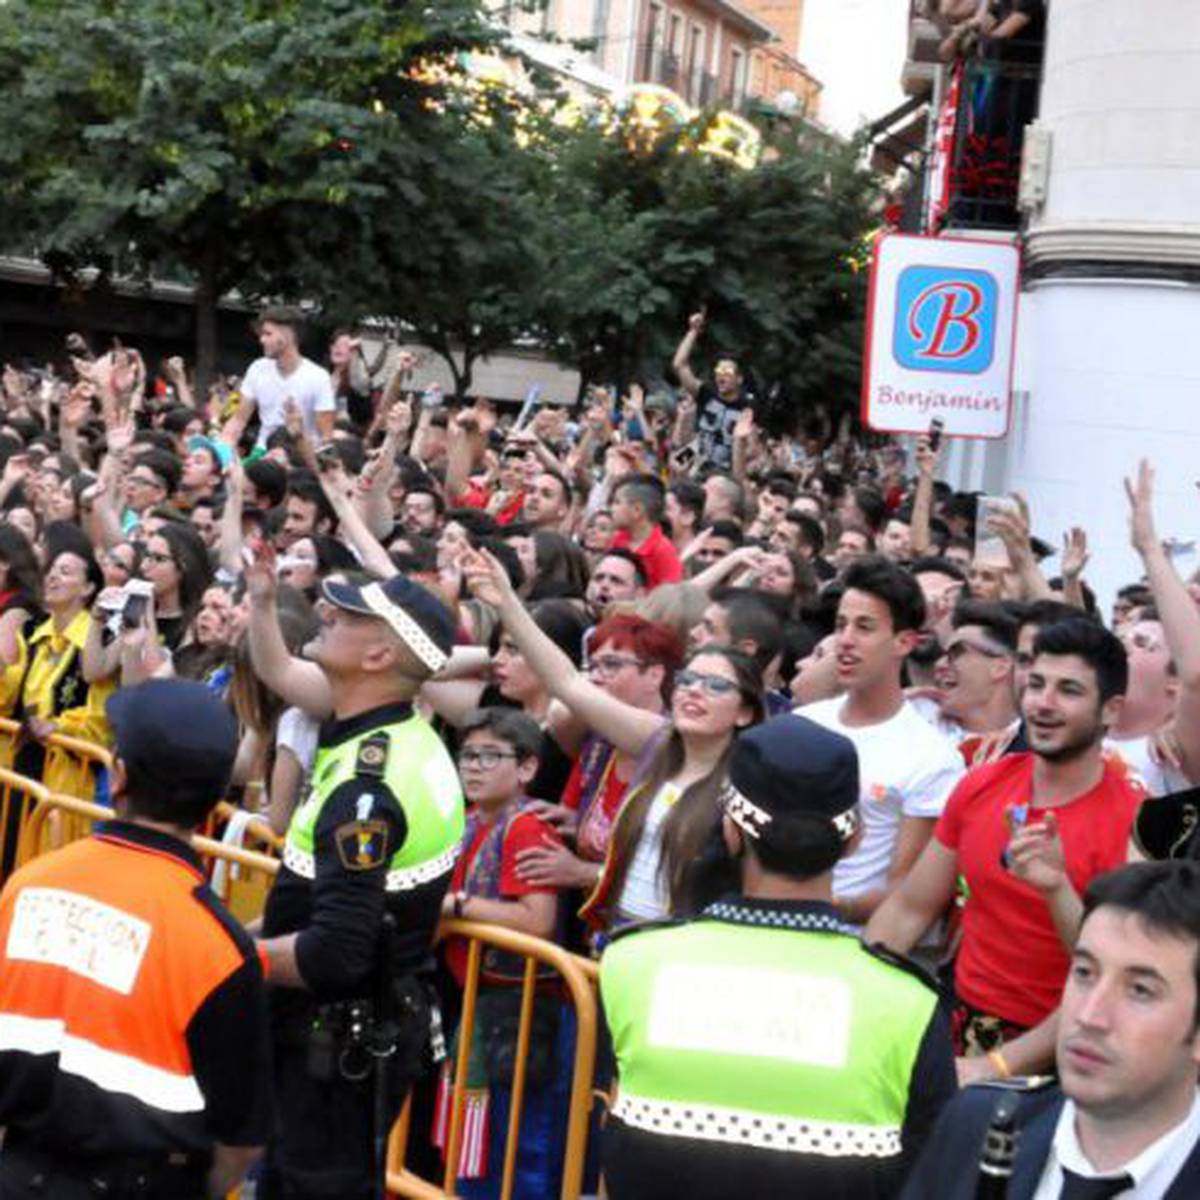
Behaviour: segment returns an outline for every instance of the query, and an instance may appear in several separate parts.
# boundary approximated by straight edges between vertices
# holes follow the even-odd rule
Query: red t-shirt
[[[957,853],[959,870],[969,892],[962,919],[963,938],[955,969],[955,987],[959,998],[976,1009],[1028,1028],[1038,1024],[1058,1006],[1070,961],[1042,895],[1012,875],[1000,862],[1010,836],[1004,812],[1009,805],[1030,802],[1034,754],[1021,752],[969,771],[952,793],[934,831],[939,843]],[[1094,876],[1125,864],[1131,825],[1143,797],[1107,762],[1100,782],[1093,790],[1053,810],[1060,830],[1068,876],[1080,895]],[[1038,824],[1047,810],[1029,807],[1027,824]]]
[[[541,846],[545,837],[559,844],[561,840],[553,828],[533,813],[521,813],[512,820],[505,836],[501,852],[500,900],[512,900],[528,894],[557,894],[557,888],[530,884],[519,878],[516,867],[516,854],[527,848]],[[481,824],[476,836],[469,847],[460,855],[453,872],[450,887],[451,892],[466,890],[469,897],[475,894],[466,883],[467,873],[492,825]],[[460,938],[450,938],[446,946],[446,963],[460,986],[465,983],[467,952],[466,942]]]
[[[492,492],[478,482],[471,481],[462,492],[452,498],[452,506],[486,510],[492,498]],[[519,517],[522,511],[524,502],[524,490],[516,492],[511,499],[494,514],[497,524],[503,526],[511,523]]]
[[[665,535],[660,527],[655,526],[649,536],[638,546],[632,546],[629,530],[617,530],[612,539],[611,548],[625,548],[631,550],[642,564],[647,577],[647,588],[653,588],[663,583],[680,581],[683,577],[683,568],[677,552],[673,544]]]

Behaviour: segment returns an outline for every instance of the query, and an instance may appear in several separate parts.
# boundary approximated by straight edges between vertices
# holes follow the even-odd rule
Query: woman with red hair
[[[519,875],[527,883],[592,891],[601,876],[614,823],[635,768],[637,756],[621,753],[608,740],[591,732],[584,737],[559,805],[539,803],[540,814],[574,842],[574,851],[558,842],[522,850],[517,857]],[[600,622],[592,631],[588,640],[586,670],[593,682],[627,704],[658,714],[664,713],[674,673],[683,659],[683,646],[672,628],[629,613],[617,613]]]

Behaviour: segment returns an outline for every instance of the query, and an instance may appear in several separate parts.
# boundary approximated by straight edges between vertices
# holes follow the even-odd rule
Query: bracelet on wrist
[[[1002,1052],[999,1048],[994,1048],[986,1052],[986,1057],[998,1075],[1002,1079],[1012,1079],[1013,1073]]]

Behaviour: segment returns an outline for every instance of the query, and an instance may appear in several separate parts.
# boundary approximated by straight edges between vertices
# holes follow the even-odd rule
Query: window
[[[610,19],[611,0],[594,0],[591,37],[595,43],[593,54],[594,62],[603,67],[606,60],[607,52],[608,34]]]
[[[742,48],[732,47],[731,54],[730,97],[732,102],[735,106],[740,104],[744,98],[746,89],[746,56]]]

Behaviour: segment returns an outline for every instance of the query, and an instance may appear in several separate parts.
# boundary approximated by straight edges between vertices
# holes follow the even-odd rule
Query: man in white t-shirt
[[[285,425],[287,401],[293,400],[301,412],[308,437],[324,442],[332,437],[337,406],[329,371],[301,355],[298,342],[299,315],[291,309],[267,309],[258,320],[258,337],[264,355],[250,365],[241,383],[242,401],[234,421],[233,433],[239,438],[256,410],[261,421],[256,446],[263,447],[274,432]]]
[[[917,641],[924,619],[924,601],[920,587],[908,572],[880,557],[871,556],[851,565],[845,573],[845,589],[838,606],[835,631],[838,678],[845,694],[796,710],[802,715],[852,740],[859,756],[863,837],[859,849],[838,863],[834,872],[834,901],[845,921],[863,925],[895,884],[900,882],[927,844],[944,804],[965,769],[953,743],[928,724],[904,697],[900,681],[904,660]]]

